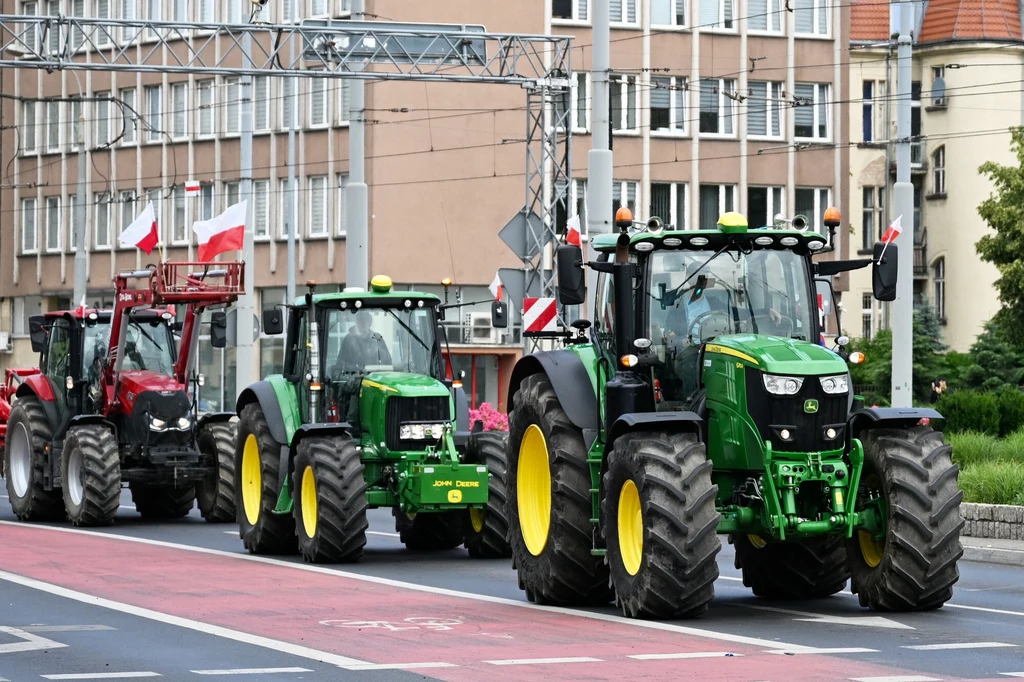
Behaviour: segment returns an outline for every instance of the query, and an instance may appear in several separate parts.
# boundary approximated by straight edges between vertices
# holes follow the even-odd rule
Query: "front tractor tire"
[[[533,374],[521,382],[510,419],[506,511],[509,521],[509,540],[520,587],[530,601],[542,604],[581,606],[607,604],[613,596],[604,559],[590,554],[594,544],[591,495],[591,478],[582,431],[571,422],[562,407],[546,374]]]
[[[668,619],[691,618],[704,614],[714,596],[714,584],[719,575],[716,556],[721,550],[717,529],[720,517],[715,505],[718,487],[711,480],[712,463],[706,457],[706,446],[692,433],[635,432],[623,435],[615,441],[602,482],[602,531],[607,545],[607,558],[618,604],[626,617]]]
[[[294,504],[293,508],[299,551],[307,562],[318,563],[355,562],[362,556],[368,528],[366,490],[363,467],[355,441],[348,435],[328,437],[307,437],[300,442],[297,449],[293,478]]]
[[[472,558],[505,558],[513,556],[508,540],[508,518],[506,514],[507,488],[507,450],[508,432],[486,431],[470,435],[467,449],[466,462],[486,466],[490,474],[487,503],[483,510],[471,509],[467,510],[464,521],[465,531],[465,546]]]
[[[156,484],[130,483],[130,489],[133,503],[141,517],[148,520],[157,520],[182,518],[188,515],[195,503],[196,493],[194,486],[190,485],[175,486],[171,484]]]
[[[730,535],[729,540],[735,551],[734,566],[742,571],[743,586],[751,588],[754,595],[768,599],[802,600],[828,597],[845,589],[849,576],[845,537],[831,537],[779,542],[767,542],[755,535]]]
[[[207,522],[214,523],[233,522],[236,518],[235,495],[235,455],[234,451],[235,431],[235,423],[225,421],[205,424],[199,432],[197,439],[198,448],[204,457],[214,468],[206,478],[196,484],[196,498],[201,515]]]
[[[76,526],[89,527],[105,526],[113,522],[120,505],[121,477],[118,444],[111,430],[101,424],[89,424],[69,429],[62,452],[61,475],[64,504],[70,521]]]
[[[44,476],[48,463],[45,447],[52,439],[52,431],[40,401],[35,395],[26,395],[16,399],[9,415],[4,461],[7,494],[13,511],[20,520],[28,522],[64,520],[65,511],[60,488],[46,489]]]
[[[882,515],[884,532],[877,537],[866,531],[856,530],[847,547],[853,593],[857,594],[861,605],[877,611],[921,611],[939,608],[952,597],[953,586],[959,579],[957,562],[963,554],[960,535],[964,522],[959,511],[963,495],[957,483],[959,468],[951,460],[952,447],[944,441],[942,434],[928,427],[919,426],[908,429],[873,429],[862,433],[865,461],[856,503],[857,510],[874,505]]]
[[[234,467],[235,475],[236,505],[240,536],[246,549],[252,554],[294,554],[297,550],[296,526],[291,515],[274,513],[286,473],[280,471],[280,445],[273,438],[263,411],[258,403],[252,403],[243,407],[237,427]]]

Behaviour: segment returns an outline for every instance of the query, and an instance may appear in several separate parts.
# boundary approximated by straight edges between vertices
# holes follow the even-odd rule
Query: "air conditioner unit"
[[[494,344],[498,343],[498,330],[492,326],[490,313],[471,313],[466,313],[467,331],[466,337],[471,344]]]
[[[8,332],[0,332],[0,353],[13,353],[13,348],[12,341]]]

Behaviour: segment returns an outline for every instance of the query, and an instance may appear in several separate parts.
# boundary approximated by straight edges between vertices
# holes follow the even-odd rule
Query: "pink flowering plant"
[[[480,404],[479,409],[470,409],[470,419],[471,427],[475,425],[477,422],[481,422],[485,431],[508,431],[508,419],[506,414],[494,408],[490,403],[485,402]]]

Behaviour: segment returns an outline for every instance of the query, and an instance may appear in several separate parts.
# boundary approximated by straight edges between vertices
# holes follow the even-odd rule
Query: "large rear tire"
[[[541,604],[586,605],[607,604],[612,598],[608,569],[603,558],[592,556],[595,527],[592,523],[591,478],[582,432],[568,419],[546,374],[536,374],[527,377],[521,382],[510,421],[506,513],[509,520],[509,539],[520,586],[528,600]]]
[[[292,485],[294,504],[293,508],[299,550],[307,562],[316,563],[355,562],[362,556],[368,528],[366,490],[363,467],[355,441],[348,435],[329,437],[307,437],[300,442],[297,449]]]
[[[491,431],[472,434],[469,439],[465,462],[486,466],[490,475],[488,490],[488,501],[483,510],[469,509],[464,516],[465,545],[472,558],[504,558],[512,556],[511,548],[507,538],[509,525],[505,508],[507,500],[507,432]]]
[[[76,526],[93,527],[108,525],[113,521],[120,505],[121,479],[118,443],[110,429],[101,424],[88,424],[69,428],[62,452],[61,475],[64,504],[70,521]]]
[[[52,431],[40,401],[33,395],[18,397],[12,407],[8,421],[4,459],[7,492],[13,512],[22,521],[57,521],[65,519],[65,511],[61,490],[57,488],[46,490],[44,474],[47,464],[46,445],[52,441]]]
[[[845,589],[849,576],[846,552],[846,537],[838,537],[765,543],[759,536],[729,535],[729,542],[734,545],[735,554],[734,567],[742,570],[743,584],[751,589],[755,596],[771,599],[802,600],[828,597]]]
[[[240,536],[246,549],[252,554],[294,554],[297,550],[297,540],[294,519],[290,514],[274,514],[286,473],[280,471],[280,446],[272,436],[263,411],[258,403],[252,403],[243,407],[237,429],[234,464],[237,514]]]
[[[205,424],[199,432],[197,439],[198,449],[215,468],[204,480],[196,484],[196,499],[202,517],[207,521],[213,523],[233,522],[236,518],[235,497],[235,455],[234,451],[235,423],[225,421]]]
[[[400,536],[400,540],[410,551],[442,551],[454,549],[463,543],[465,535],[462,511],[441,512],[428,512],[409,515],[394,508],[395,528]]]
[[[718,487],[711,480],[712,463],[706,458],[706,448],[696,435],[689,433],[636,432],[623,435],[614,443],[602,484],[603,535],[606,541],[608,562],[618,604],[626,617],[670,619],[692,618],[705,613],[714,596],[714,584],[719,575],[716,556],[721,550],[717,529],[720,516],[715,506]]]
[[[861,605],[877,611],[921,611],[939,608],[952,597],[953,585],[960,579],[957,563],[964,552],[959,538],[964,522],[959,511],[963,495],[957,481],[959,469],[951,460],[952,447],[944,442],[943,435],[927,426],[907,429],[873,429],[862,433],[866,459],[856,502],[857,510],[873,504],[878,506],[884,520],[884,533],[880,539],[865,531],[857,531],[847,545],[853,593],[858,594]]]

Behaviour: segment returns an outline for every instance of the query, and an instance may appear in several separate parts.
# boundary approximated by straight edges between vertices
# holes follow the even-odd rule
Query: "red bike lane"
[[[700,636],[701,621],[682,621],[666,626],[605,617],[588,617],[566,610],[523,607],[499,599],[475,598],[439,590],[412,589],[369,578],[362,578],[280,562],[246,560],[246,556],[145,543],[126,538],[2,522],[0,526],[0,571],[116,603],[354,659],[351,669],[363,668],[358,662],[386,666],[419,663],[448,664],[416,670],[420,674],[441,680],[520,679],[544,674],[562,680],[621,680],[625,676],[676,681],[685,670],[685,677],[724,680],[814,680],[893,676],[907,671],[819,654],[783,655],[769,652],[785,647],[776,642],[728,636]]]

